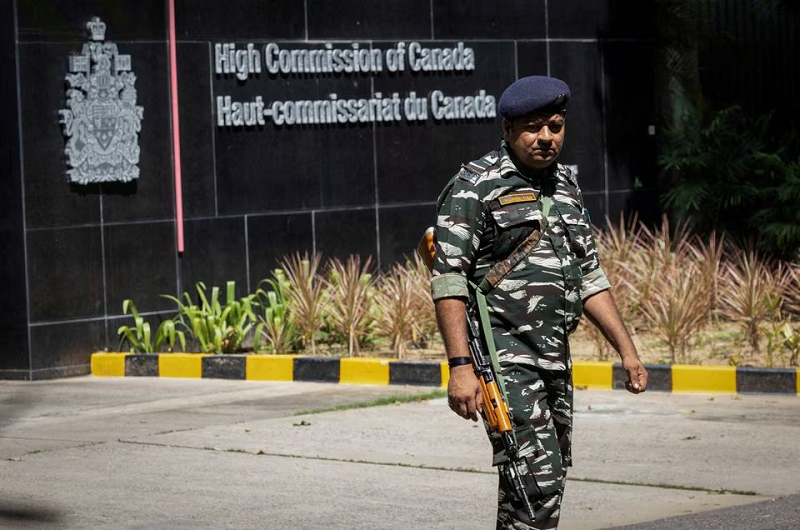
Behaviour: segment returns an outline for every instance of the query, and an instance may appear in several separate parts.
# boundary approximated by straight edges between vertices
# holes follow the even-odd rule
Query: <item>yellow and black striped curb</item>
[[[395,384],[446,387],[449,379],[449,371],[446,362],[426,361],[410,361],[375,358],[343,358],[296,355],[237,355],[94,353],[91,359],[92,374],[96,376],[138,376],[192,378],[210,378],[271,381],[311,381],[350,384],[391,385]],[[800,395],[800,371],[796,369],[775,369],[723,366],[669,365],[647,365],[650,376],[649,389],[679,393],[771,393]],[[573,383],[576,388],[608,390],[624,388],[625,375],[621,365],[608,362],[573,362]]]

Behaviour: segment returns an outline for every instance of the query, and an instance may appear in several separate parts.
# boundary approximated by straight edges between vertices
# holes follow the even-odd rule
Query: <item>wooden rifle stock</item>
[[[429,227],[424,233],[422,238],[419,243],[417,249],[417,253],[430,271],[434,270],[433,269],[435,253],[435,227]]]
[[[465,315],[468,334],[468,344],[473,368],[481,389],[483,405],[483,416],[488,426],[489,433],[496,433],[500,435],[508,461],[501,471],[524,504],[527,513],[531,520],[535,520],[535,514],[525,488],[519,466],[525,461],[519,458],[518,453],[519,448],[517,444],[508,404],[498,383],[497,376],[489,358],[485,353],[478,322],[472,318],[471,312],[468,307]],[[418,254],[430,271],[433,270],[436,240],[434,227],[430,227],[425,231],[417,249]]]

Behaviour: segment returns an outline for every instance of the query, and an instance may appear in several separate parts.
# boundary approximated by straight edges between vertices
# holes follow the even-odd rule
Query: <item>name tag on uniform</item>
[[[524,192],[520,192],[512,193],[502,196],[497,199],[501,206],[523,202],[532,202],[537,200],[538,196],[535,192],[531,191]]]

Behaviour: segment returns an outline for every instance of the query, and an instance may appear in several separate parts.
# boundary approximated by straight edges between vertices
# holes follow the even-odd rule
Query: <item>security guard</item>
[[[520,452],[528,464],[523,480],[536,518],[532,520],[501,472],[500,476],[497,529],[546,529],[557,528],[567,469],[571,465],[572,369],[568,339],[583,313],[597,326],[619,354],[628,379],[626,386],[632,394],[646,391],[648,376],[610,294],[610,285],[600,265],[578,183],[569,168],[556,162],[564,141],[569,87],[562,81],[551,77],[533,76],[517,80],[504,91],[497,105],[502,119],[503,141],[498,149],[464,165],[446,186],[438,201],[437,239],[431,291],[450,366],[449,405],[460,417],[477,421],[482,408],[480,386],[470,366],[465,317],[466,304],[476,296],[475,290],[494,265],[518,253],[524,241],[537,241],[485,296],[491,333],[505,385]],[[506,457],[501,444],[490,436],[494,449],[494,465],[502,465]]]

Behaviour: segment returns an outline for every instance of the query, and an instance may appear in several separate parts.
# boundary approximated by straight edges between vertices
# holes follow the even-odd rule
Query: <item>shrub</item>
[[[405,357],[409,342],[413,337],[416,324],[415,315],[419,308],[419,300],[417,292],[417,278],[404,266],[397,264],[382,276],[379,283],[379,289],[376,294],[378,330],[379,336],[384,337],[390,342],[393,351],[400,360]]]
[[[761,259],[753,250],[738,252],[735,259],[723,266],[723,281],[720,291],[720,312],[727,319],[739,325],[744,339],[749,345],[753,352],[760,352],[760,340],[763,334],[763,325],[767,320],[779,318],[784,292],[790,280],[790,273],[783,267],[774,268],[771,263]]]
[[[316,354],[316,337],[318,332],[322,327],[325,308],[328,302],[324,283],[318,274],[321,259],[319,255],[311,257],[307,254],[295,254],[281,261],[281,268],[284,272],[287,280],[285,293],[292,319],[300,331],[304,348],[310,349],[312,354]]]
[[[353,255],[344,263],[336,257],[328,263],[327,279],[325,283],[327,290],[328,309],[326,313],[329,322],[335,333],[342,337],[346,344],[349,356],[357,355],[361,347],[373,331],[375,322],[374,315],[375,277],[369,272],[371,261],[369,257],[362,265],[360,256]]]
[[[258,322],[254,329],[253,349],[257,352],[265,351],[269,353],[287,353],[296,351],[300,338],[298,330],[289,308],[287,297],[289,282],[284,271],[280,269],[275,269],[272,274],[272,278],[261,281],[255,294],[257,302],[254,306]],[[261,288],[265,283],[268,289]]]
[[[226,285],[226,303],[222,304],[219,299],[220,291],[219,287],[213,287],[209,296],[206,295],[206,285],[202,282],[197,282],[196,289],[200,305],[195,304],[188,293],[183,293],[183,302],[178,298],[166,294],[165,297],[175,302],[179,309],[178,321],[199,344],[203,352],[217,354],[242,352],[242,344],[253,326],[256,319],[252,306],[255,295],[249,295],[237,300],[235,296],[235,281],[228,281]]]
[[[120,338],[120,350],[126,340],[129,344],[132,352],[141,353],[153,353],[162,351],[162,347],[166,344],[168,353],[174,349],[176,338],[180,341],[182,348],[185,349],[185,336],[183,331],[177,330],[173,320],[162,321],[157,328],[155,336],[151,334],[151,327],[138,312],[133,300],[127,299],[123,301],[123,314],[127,314],[129,310],[134,320],[134,327],[124,325],[119,328],[117,333]]]
[[[658,277],[654,279],[654,284],[649,297],[642,303],[642,311],[652,331],[666,343],[669,349],[672,363],[686,362],[686,354],[688,345],[706,325],[708,321],[710,294],[707,286],[702,279],[702,272],[697,265],[690,261],[677,264],[671,264],[661,270]]]

